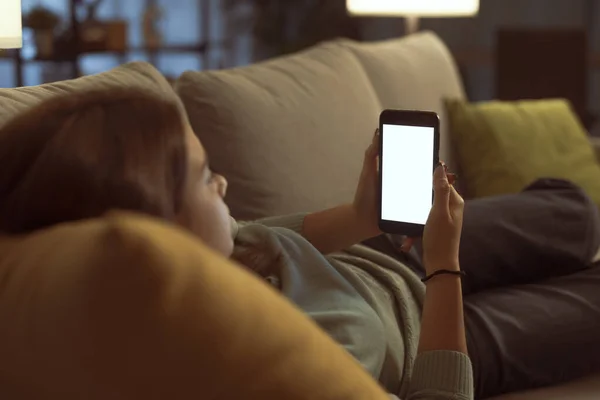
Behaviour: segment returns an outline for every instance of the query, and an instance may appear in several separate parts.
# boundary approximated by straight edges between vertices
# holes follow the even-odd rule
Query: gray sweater
[[[358,360],[371,375],[389,392],[407,400],[420,400],[473,399],[473,385],[472,368],[469,358],[461,353],[450,351],[436,351],[417,354],[421,311],[426,289],[414,273],[399,261],[362,245],[353,246],[343,252],[325,256],[301,236],[304,214],[267,219],[234,227],[236,242],[234,258],[268,279],[289,299],[307,314],[324,330]]]

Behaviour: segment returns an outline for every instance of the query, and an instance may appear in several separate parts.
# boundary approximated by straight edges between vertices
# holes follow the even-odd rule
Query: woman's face
[[[182,208],[177,219],[179,224],[185,227],[201,239],[205,244],[227,257],[231,255],[233,248],[233,240],[231,230],[231,221],[228,208],[223,200],[226,193],[227,185],[227,180],[223,176],[210,172],[207,155],[200,142],[189,126],[186,132],[186,141],[188,156],[188,172],[184,192]]]

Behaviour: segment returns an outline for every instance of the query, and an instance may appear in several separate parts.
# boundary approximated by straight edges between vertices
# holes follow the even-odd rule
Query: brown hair
[[[185,144],[185,120],[176,102],[171,99],[163,99],[146,91],[134,89],[105,89],[54,97],[18,116],[0,129],[0,231],[11,233],[23,233],[61,223],[99,216],[111,209],[132,210],[167,219],[173,219],[179,208],[187,169],[187,158]]]

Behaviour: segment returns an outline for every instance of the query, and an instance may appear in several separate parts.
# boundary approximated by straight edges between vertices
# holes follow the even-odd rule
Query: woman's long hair
[[[96,217],[112,209],[132,210],[167,219],[173,219],[180,206],[187,167],[185,140],[186,121],[174,99],[163,99],[155,94],[140,89],[104,89],[82,93],[57,96],[17,116],[0,129],[0,231],[7,233],[24,233],[54,225],[58,223]]]

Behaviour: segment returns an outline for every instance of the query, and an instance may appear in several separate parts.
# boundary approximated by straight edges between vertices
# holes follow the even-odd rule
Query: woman
[[[13,234],[26,233],[68,221],[97,217],[112,209],[132,210],[170,221],[190,231],[215,250],[226,256],[231,255],[267,278],[361,362],[364,366],[389,392],[407,399],[472,398],[473,385],[463,319],[460,271],[458,255],[463,215],[463,201],[451,185],[453,176],[440,167],[434,172],[435,200],[424,234],[423,262],[428,279],[424,286],[415,272],[405,263],[367,247],[351,245],[376,235],[376,147],[372,144],[366,153],[364,167],[353,203],[313,214],[271,219],[233,227],[224,201],[227,185],[225,178],[210,171],[207,156],[188,124],[178,103],[133,89],[106,90],[56,97],[15,118],[0,130],[0,231]],[[469,351],[474,357],[478,394],[489,395],[515,388],[515,382],[502,381],[502,377],[516,378],[516,388],[527,386],[520,369],[509,366],[499,372],[480,348],[500,348],[508,342],[495,335],[486,335],[477,319],[467,316],[467,328],[482,335],[469,335]],[[564,379],[585,373],[573,362]],[[545,379],[556,379],[541,366],[543,379],[535,380],[534,385],[546,384]],[[527,368],[535,370],[537,359],[525,364]],[[330,256],[323,256],[343,249],[347,251]]]

